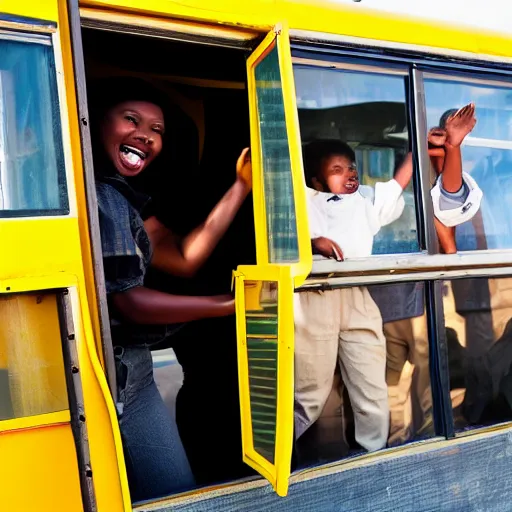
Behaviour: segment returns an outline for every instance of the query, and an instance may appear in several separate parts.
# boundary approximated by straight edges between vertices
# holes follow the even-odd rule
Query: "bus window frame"
[[[409,67],[410,79],[410,91],[407,100],[413,125],[409,127],[415,164],[415,176],[419,177],[421,203],[416,204],[418,218],[424,217],[417,230],[425,229],[424,249],[419,253],[391,255],[380,255],[339,263],[327,259],[313,261],[313,271],[304,284],[296,289],[298,293],[309,290],[326,290],[343,287],[416,281],[424,281],[427,291],[427,310],[430,345],[431,371],[435,428],[435,436],[427,441],[433,443],[443,438],[447,440],[511,428],[512,420],[481,427],[476,426],[466,432],[455,432],[452,405],[449,391],[448,354],[446,336],[443,323],[435,320],[444,318],[443,291],[443,281],[456,279],[481,277],[495,278],[512,276],[512,249],[465,251],[448,255],[438,253],[439,245],[433,224],[433,210],[430,198],[431,173],[426,141],[427,127],[426,103],[424,89],[424,77],[444,80],[456,80],[462,83],[481,83],[507,87],[512,91],[512,59],[506,59],[508,67],[501,67],[492,59],[475,66],[466,61],[450,62],[446,53],[439,52],[441,57],[420,56],[409,49],[396,51],[390,55],[374,48],[356,49],[321,47],[317,40],[313,46],[309,35],[307,43],[292,40],[292,58],[294,63],[307,57],[312,62],[316,56],[321,67],[327,67],[326,62],[335,63],[336,69],[358,67],[364,72],[369,65],[377,67],[404,65]],[[344,464],[343,459],[335,465]],[[477,140],[471,145],[480,145]],[[504,149],[509,149],[508,144],[504,144]]]
[[[506,275],[510,270],[512,258],[512,249],[464,251],[454,254],[440,254],[438,241],[433,222],[433,209],[430,198],[430,167],[426,139],[426,106],[423,83],[425,76],[448,80],[454,78],[464,83],[472,82],[509,87],[512,93],[512,68],[504,75],[503,69],[493,69],[493,60],[486,68],[478,67],[478,78],[468,73],[474,67],[458,63],[451,66],[449,62],[427,62],[414,54],[402,52],[398,58],[370,50],[363,56],[345,48],[328,48],[302,44],[292,39],[292,62],[302,65],[307,61],[307,66],[329,67],[373,73],[381,71],[397,75],[396,67],[409,67],[411,92],[407,99],[414,121],[410,129],[413,147],[413,156],[416,162],[415,173],[418,177],[420,202],[415,203],[418,220],[418,232],[424,231],[423,244],[420,235],[421,252],[402,254],[377,255],[341,263],[330,260],[314,258],[312,272],[303,287],[335,286],[350,283],[355,285],[377,281],[383,277],[386,283],[404,279],[404,274],[412,274],[417,280],[451,277],[471,276]]]
[[[56,114],[59,120],[59,126],[60,138],[56,142],[61,145],[62,158],[66,183],[66,194],[68,203],[66,209],[26,210],[21,210],[20,213],[6,211],[0,218],[0,222],[31,220],[43,221],[50,219],[61,219],[76,218],[78,209],[76,199],[76,191],[73,170],[73,161],[71,151],[71,143],[65,85],[64,80],[64,70],[60,39],[60,35],[53,24],[47,24],[25,25],[24,18],[15,18],[16,22],[0,19],[0,41],[16,41],[28,44],[38,44],[51,47],[54,70],[53,77],[49,71],[49,77],[53,82],[58,102]],[[36,212],[41,212],[41,214],[32,215]],[[29,24],[35,21],[29,19]]]

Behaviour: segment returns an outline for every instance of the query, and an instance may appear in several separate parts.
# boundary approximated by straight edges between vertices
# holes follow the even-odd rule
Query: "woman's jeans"
[[[148,347],[118,347],[114,349],[116,364],[118,399],[117,407],[132,501],[153,499],[192,488],[196,484],[178,432],[177,426],[159,393],[153,377],[153,366],[151,352]]]

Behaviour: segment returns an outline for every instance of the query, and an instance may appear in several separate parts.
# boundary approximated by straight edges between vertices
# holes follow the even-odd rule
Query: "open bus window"
[[[85,29],[83,34],[89,94],[96,79],[120,75],[137,76],[153,83],[172,105],[172,115],[166,119],[166,137],[162,153],[149,169],[130,181],[134,189],[152,197],[151,212],[177,235],[186,235],[202,223],[233,183],[237,156],[250,141],[246,85],[246,65],[243,53],[236,50]],[[132,407],[137,433],[148,432],[148,445],[154,446],[154,429],[180,429],[174,445],[180,449],[144,466],[146,475],[152,475],[163,467],[176,469],[178,475],[193,473],[196,485],[201,486],[237,479],[254,473],[242,460],[240,414],[238,387],[235,316],[222,317],[190,322],[167,337],[168,330],[157,325],[129,325],[128,334],[150,342],[155,381],[169,415],[157,404],[162,414],[159,421],[151,421],[147,414],[139,415]],[[252,205],[249,199],[241,208],[229,229],[202,268],[192,277],[185,278],[151,269],[145,274],[144,287],[175,295],[205,296],[230,293],[232,271],[237,265],[255,263],[254,217]],[[268,112],[269,125],[262,127],[262,136],[271,144],[269,131],[276,128],[272,112]],[[197,425],[204,423],[204,417],[220,418],[197,436]],[[269,249],[279,262],[287,250],[276,245]],[[132,499],[142,499],[134,479],[130,480]],[[173,488],[158,493],[163,495],[178,492],[177,478],[170,478]],[[125,375],[123,365],[118,364],[118,390]],[[123,346],[115,350],[118,361],[128,354]],[[116,338],[118,326],[113,327],[114,345],[123,345],[123,340]],[[261,80],[274,71],[263,66]],[[215,399],[204,400],[205,390],[211,390]],[[163,54],[172,55],[172,65],[159,57]],[[281,91],[268,92],[271,100]],[[124,419],[130,411],[123,405]],[[136,455],[142,457],[147,450],[139,450]],[[98,156],[98,146],[93,145],[93,153]],[[212,464],[211,460],[222,460],[223,464]],[[119,55],[118,47],[124,47],[123,55]],[[130,427],[126,420],[121,431]],[[262,93],[258,99],[269,99]],[[95,108],[90,100],[89,109]],[[95,161],[96,173],[100,170]]]
[[[68,213],[68,204],[64,163],[59,118],[59,109],[55,79],[55,70],[51,46],[42,42],[29,44],[20,42],[0,40],[0,50],[2,57],[0,64],[0,217],[32,216],[37,215],[60,215]]]
[[[512,221],[507,206],[512,200],[512,144],[510,140],[512,133],[512,90],[509,86],[488,81],[464,81],[451,79],[440,76],[426,75],[424,81],[427,121],[427,126],[431,128],[439,126],[442,119],[450,110],[457,109],[471,102],[475,102],[477,122],[473,130],[465,139],[462,146],[463,170],[473,178],[483,192],[480,210],[474,217],[456,228],[456,246],[459,251],[486,249],[512,249]]]
[[[424,283],[411,282],[367,287],[341,288],[323,291],[304,291],[296,294],[296,325],[295,410],[299,463],[303,465],[340,458],[359,450],[372,451],[434,436],[433,412],[429,365],[429,344],[425,306]]]
[[[472,278],[445,282],[443,292],[444,320],[450,379],[450,390],[455,428],[458,431],[512,420],[512,278]]]
[[[387,72],[374,72],[345,69],[328,69],[296,63],[294,68],[301,137],[304,145],[316,140],[336,140],[345,142],[354,150],[361,194],[373,195],[379,184],[384,184],[391,181],[409,151],[406,97],[406,76],[399,71]],[[411,181],[403,192],[404,205],[401,214],[388,223],[382,223],[377,230],[370,253],[355,255],[361,257],[378,254],[414,253],[419,251],[413,186]]]
[[[64,368],[59,319],[56,294],[21,294],[0,296],[0,420],[4,420],[62,411],[69,408]]]
[[[263,179],[265,195],[265,205],[268,229],[268,255],[270,263],[296,262],[299,258],[296,221],[290,159],[284,107],[284,99],[282,89],[277,47],[274,47],[255,67],[256,90],[258,109],[260,113],[260,125],[259,125],[262,154]]]

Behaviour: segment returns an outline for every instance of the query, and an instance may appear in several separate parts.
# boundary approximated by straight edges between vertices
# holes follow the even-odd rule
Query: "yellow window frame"
[[[235,273],[236,318],[238,345],[238,367],[244,461],[259,472],[269,481],[280,496],[286,496],[287,492],[293,443],[293,426],[294,374],[293,369],[294,347],[293,298],[294,285],[289,266],[240,266]],[[274,465],[257,452],[254,445],[250,398],[249,365],[247,346],[246,317],[246,290],[245,286],[247,281],[261,282],[272,281],[278,284],[278,317],[277,396]],[[259,289],[255,287],[251,299],[255,302],[259,300]]]
[[[302,154],[291,53],[287,26],[281,22],[268,34],[247,60],[253,178],[253,196],[256,239],[257,266],[240,266],[234,273],[237,328],[239,384],[244,461],[263,475],[273,486],[278,495],[286,497],[290,478],[294,430],[294,314],[293,309],[294,289],[302,284],[310,273],[312,265],[312,256],[307,214],[305,182],[302,161]],[[269,53],[277,48],[277,52],[285,120],[295,212],[298,254],[297,261],[282,263],[270,263],[269,258],[269,232],[264,181],[263,153],[260,129],[260,113],[258,107],[256,68]],[[275,435],[273,463],[255,450],[251,404],[246,299],[256,305],[260,299],[261,286],[246,287],[248,280],[260,284],[271,281],[277,284],[277,355]]]
[[[253,194],[256,240],[257,265],[269,265],[267,216],[264,186],[263,166],[261,149],[260,122],[257,101],[257,88],[255,76],[255,68],[268,54],[273,48],[277,47],[281,80],[288,143],[295,205],[299,258],[297,262],[288,264],[296,287],[300,286],[310,273],[312,265],[312,256],[307,215],[305,182],[303,169],[301,144],[295,88],[288,29],[284,23],[279,23],[265,38],[247,60],[248,86],[250,113],[250,120],[253,178]]]

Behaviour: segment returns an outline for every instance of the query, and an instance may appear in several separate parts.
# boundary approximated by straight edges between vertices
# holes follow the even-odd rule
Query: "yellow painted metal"
[[[83,508],[74,440],[69,423],[9,432],[0,432],[0,451],[1,455],[0,474],[1,489],[0,494],[0,511],[45,512],[81,512]]]
[[[275,29],[282,86],[286,124],[291,165],[298,242],[299,256],[299,261],[291,266],[291,273],[296,287],[302,285],[312,270],[312,255],[306,201],[306,189],[302,157],[302,149],[296,100],[296,95],[288,29],[286,22],[280,22]]]
[[[0,3],[0,13],[13,14],[11,15],[22,16],[50,21],[57,22],[58,18],[57,0],[25,0],[21,2],[18,0],[2,0]]]
[[[87,424],[91,462],[94,469],[94,487],[98,512],[131,511],[131,503],[123,451],[116,410],[106,379],[102,365],[102,353],[94,276],[91,252],[81,153],[81,147],[73,67],[73,58],[69,28],[69,16],[65,2],[59,0],[60,40],[68,121],[68,126],[73,168],[73,176],[77,205],[77,243],[73,247],[79,259],[78,286],[69,290],[72,303],[85,406],[88,419]]]
[[[82,164],[81,145],[79,133],[79,123],[74,76],[72,44],[69,29],[66,2],[59,2],[59,16],[62,21],[59,25],[60,43],[62,58],[63,78],[70,131],[71,155],[74,173],[74,180],[77,198],[86,198],[84,177]],[[97,300],[93,266],[91,245],[89,235],[88,215],[86,200],[77,200],[79,234],[83,258],[82,262],[88,299],[91,309],[91,316],[97,348],[100,359],[103,364],[103,356],[101,342],[101,332],[100,321],[97,306]]]
[[[69,410],[61,411],[13,419],[0,421],[0,433],[15,430],[22,430],[50,426],[50,425],[69,424],[71,418]]]
[[[278,494],[282,496],[287,495],[293,440],[293,370],[294,326],[293,303],[294,286],[300,286],[311,271],[312,259],[306,207],[305,188],[295,90],[288,33],[285,24],[279,24],[265,38],[247,60],[253,176],[253,198],[256,238],[257,266],[240,266],[235,273],[235,280],[239,377],[243,450],[244,460],[269,480]],[[268,231],[263,170],[263,153],[260,135],[260,115],[258,111],[255,69],[271,50],[277,47],[292,176],[299,254],[299,262],[287,264],[270,264],[268,250]],[[256,452],[253,444],[246,333],[246,301],[250,301],[250,309],[257,310],[256,304],[259,300],[259,287],[255,285],[253,293],[246,293],[245,282],[250,280],[255,282],[272,281],[278,282],[278,357],[276,443],[273,464]]]
[[[303,170],[301,144],[292,64],[288,33],[284,24],[279,24],[273,31],[269,33],[247,60],[252,157],[254,178],[253,189],[257,259],[258,265],[265,265],[269,264],[268,245],[267,218],[266,214],[261,142],[260,137],[260,120],[258,111],[255,72],[256,67],[272,48],[277,46],[287,132],[295,203],[299,254],[299,262],[290,264],[292,276],[296,286],[300,286],[310,273],[312,265],[312,258],[306,206],[304,174]]]
[[[4,219],[0,221],[0,240],[2,240],[2,249],[0,253],[0,280],[53,275],[65,272],[76,276],[81,274],[82,263],[79,248],[80,241],[77,218],[57,218],[21,219]]]
[[[358,5],[325,0],[247,0],[240,2],[233,0],[149,0],[142,2],[135,0],[82,0],[81,5],[89,7],[154,16],[178,18],[260,30],[265,33],[282,20],[287,20],[290,29],[308,30],[332,34],[342,34],[348,36],[424,46],[498,56],[512,56],[512,37],[506,34],[498,34],[487,31],[463,27],[453,24],[421,20],[410,17],[375,12]]]
[[[55,294],[32,294],[12,295],[0,295],[0,368],[8,374],[9,395],[13,418],[32,416],[68,410],[68,400],[57,303]],[[6,392],[3,399],[7,399]]]
[[[179,20],[175,21],[169,18],[165,18],[152,16],[142,16],[138,14],[125,13],[121,13],[110,10],[106,11],[95,8],[80,7],[80,16],[85,24],[90,26],[90,21],[129,26],[132,28],[159,30],[165,30],[174,32],[178,32],[185,35],[192,35],[205,38],[218,38],[234,40],[241,42],[248,42],[259,36],[259,32],[224,25],[220,27],[214,24],[206,24],[201,22],[187,21]]]
[[[64,1],[13,2],[4,0],[0,5],[0,11],[15,15],[57,21],[59,29],[54,38],[61,101],[63,138],[66,157],[68,185],[72,214],[64,218],[0,219],[0,293],[7,294],[15,292],[69,287],[87,422],[91,463],[94,469],[94,488],[99,512],[130,511],[131,507],[117,416],[101,364],[98,348],[100,344],[97,315],[91,316],[91,310],[96,312],[96,307],[80,150],[80,142],[66,5]],[[0,436],[1,471],[10,471],[10,478],[0,477],[0,510],[82,510],[79,488],[77,505],[74,495],[78,485],[78,472],[75,447],[69,425],[56,429],[45,427],[47,415],[32,416],[29,430],[21,430],[15,434],[5,433]],[[37,467],[37,471],[28,466],[16,470],[19,461],[31,458]],[[29,420],[9,421],[6,427],[15,427]],[[32,441],[37,438],[42,451],[36,453]],[[29,498],[31,505],[24,508],[18,505]],[[54,494],[52,502],[47,496],[50,490]],[[59,486],[53,485],[53,478]]]
[[[94,487],[98,512],[109,512],[132,511],[121,439],[116,411],[101,364],[97,355],[87,302],[85,288],[82,283],[78,289],[70,289],[70,295],[74,316],[73,320],[76,328],[76,336],[84,397],[91,462],[94,469]]]
[[[239,385],[241,413],[243,453],[244,461],[267,478],[280,496],[286,496],[290,474],[293,437],[294,341],[293,303],[294,285],[290,266],[282,265],[258,265],[254,266],[241,266],[234,272],[238,355]],[[253,308],[259,300],[257,296],[261,287],[255,286],[251,293],[246,294],[245,281],[261,282],[268,281],[276,282],[278,291],[278,360],[277,364],[278,374],[276,431],[274,465],[257,453],[254,447],[251,413],[246,325],[246,309]]]

